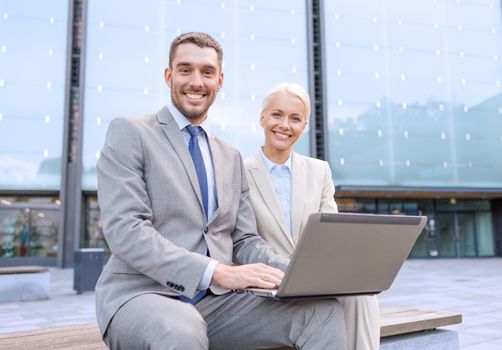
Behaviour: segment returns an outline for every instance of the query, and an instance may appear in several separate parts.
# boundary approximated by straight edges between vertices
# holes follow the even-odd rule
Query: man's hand
[[[212,277],[211,284],[215,284],[230,290],[252,287],[269,289],[273,289],[278,287],[282,281],[284,274],[281,270],[271,267],[261,263],[242,265],[234,266],[230,266],[218,263],[215,269]]]

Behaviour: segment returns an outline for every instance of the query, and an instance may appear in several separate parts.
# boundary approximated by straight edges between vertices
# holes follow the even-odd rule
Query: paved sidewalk
[[[411,260],[406,262],[390,290],[379,295],[380,304],[385,307],[398,306],[414,306],[418,308],[463,313],[463,325],[447,327],[459,331],[461,350],[502,350],[502,259],[498,258],[489,259]],[[73,290],[73,269],[51,269],[51,296],[50,300],[12,303],[0,303],[0,333],[85,323],[96,322],[94,307],[94,293],[90,292],[78,296]]]

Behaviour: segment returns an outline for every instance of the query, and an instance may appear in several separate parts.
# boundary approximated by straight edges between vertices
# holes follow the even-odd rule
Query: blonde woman
[[[277,252],[289,257],[293,252],[302,230],[310,214],[317,212],[338,212],[337,205],[334,199],[334,188],[330,168],[327,162],[297,154],[293,150],[293,145],[298,141],[305,129],[310,113],[310,98],[304,88],[296,84],[282,83],[271,90],[263,100],[260,121],[265,137],[264,146],[253,156],[245,161],[250,190],[250,198],[256,217],[259,234],[272,245]],[[355,296],[338,299],[343,306],[347,329],[349,349],[359,350],[378,349],[380,340],[378,303],[375,296]]]

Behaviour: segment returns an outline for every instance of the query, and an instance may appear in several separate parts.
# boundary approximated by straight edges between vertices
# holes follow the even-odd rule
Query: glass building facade
[[[502,0],[353,1],[347,0],[320,1],[306,0],[281,1],[139,0],[46,0],[0,1],[0,265],[25,261],[55,264],[65,235],[72,235],[80,247],[106,247],[101,228],[96,195],[96,166],[109,122],[116,117],[154,113],[164,106],[170,95],[163,78],[171,40],[181,32],[206,31],[220,42],[224,51],[224,84],[209,114],[210,131],[240,150],[245,158],[257,151],[264,137],[258,121],[262,99],[271,87],[283,81],[296,82],[312,90],[315,116],[295,150],[306,155],[322,154],[331,165],[341,211],[429,216],[429,221],[412,252],[411,257],[485,257],[502,255],[502,229],[495,217],[502,207]],[[76,176],[81,196],[71,199],[82,206],[78,232],[60,232],[67,202],[61,200],[68,176]],[[63,154],[77,155],[81,170],[75,172]],[[72,116],[68,101],[78,101],[77,113]],[[81,9],[82,21],[76,24],[75,9]],[[70,72],[76,60],[79,64],[78,75]],[[323,83],[316,87],[320,75]]]

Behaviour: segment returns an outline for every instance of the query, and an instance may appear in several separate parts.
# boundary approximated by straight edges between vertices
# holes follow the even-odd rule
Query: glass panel
[[[103,233],[101,224],[100,219],[100,212],[98,204],[96,197],[87,197],[86,200],[86,206],[84,247],[87,248],[103,248],[108,249]]]
[[[336,198],[336,202],[338,206],[339,212],[348,212],[371,213],[376,213],[376,203],[374,199],[362,199],[340,198]]]
[[[451,199],[449,200],[436,200],[436,206],[437,210],[444,211],[460,211],[464,210],[477,211],[490,211],[490,201],[486,200],[461,200]]]
[[[43,257],[56,256],[58,249],[58,229],[60,217],[59,206],[59,200],[54,197],[19,197],[15,198],[3,197],[0,200],[0,257]]]
[[[324,1],[328,131],[330,163],[338,185],[389,186],[502,187],[502,159],[499,155],[502,148],[502,9],[501,0],[488,1],[484,0],[462,1],[381,0],[371,1],[334,0]]]
[[[476,256],[476,246],[474,230],[475,230],[474,219],[474,213],[456,213],[457,219],[457,235],[456,239],[458,240],[458,257],[471,257]]]
[[[438,234],[439,254],[440,257],[456,257],[455,234],[455,219],[454,214],[437,214],[436,218],[437,234]]]
[[[494,242],[492,222],[492,217],[491,213],[487,212],[479,212],[475,214],[476,229],[478,249],[478,256],[495,256],[494,246]]]
[[[220,42],[224,51],[224,63],[225,81],[217,99],[209,114],[211,132],[238,148],[246,158],[262,146],[263,134],[258,121],[262,99],[269,89],[283,81],[295,82],[307,87],[308,79],[306,16],[305,1],[299,0],[277,2],[267,0],[224,2],[205,0],[130,2],[115,0],[104,1],[90,0],[88,4],[87,36],[84,119],[83,188],[92,190],[96,189],[95,164],[102,147],[108,123],[115,117],[156,112],[164,105],[169,93],[163,78],[170,42],[176,35],[186,31],[206,31]],[[307,130],[296,148],[301,153],[309,155],[309,133]]]
[[[59,189],[61,178],[61,163],[63,131],[66,63],[67,54],[66,49],[68,18],[68,0],[39,1],[35,0],[22,0],[20,1],[1,1],[0,10],[0,189]]]

